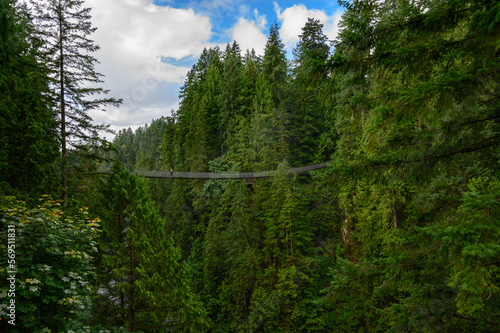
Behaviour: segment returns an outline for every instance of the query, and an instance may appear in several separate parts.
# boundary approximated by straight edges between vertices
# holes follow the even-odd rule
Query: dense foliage
[[[66,214],[61,208],[61,203],[48,197],[41,198],[39,204],[34,208],[28,208],[24,202],[17,201],[12,197],[6,197],[0,208],[0,236],[2,252],[10,256],[5,255],[0,272],[1,281],[9,281],[8,278],[14,276],[16,280],[14,288],[11,283],[2,285],[0,296],[2,300],[1,317],[2,330],[16,329],[22,332],[26,331],[41,332],[47,329],[54,331],[83,330],[84,323],[91,317],[91,297],[96,276],[93,259],[97,252],[99,220],[91,218],[87,209],[82,208],[72,215]],[[11,305],[11,299],[15,300],[15,318],[6,316],[11,313],[6,306]],[[15,325],[11,326],[8,321],[15,319]],[[15,297],[9,296],[14,289]]]
[[[57,123],[53,116],[50,99],[45,96],[49,90],[49,80],[46,65],[38,62],[40,40],[35,37],[33,31],[33,24],[25,7],[19,5],[15,6],[16,1],[1,0],[0,5],[0,146],[0,190],[8,194],[30,197],[36,197],[42,194],[51,193],[57,188],[58,176],[55,169],[58,153]]]
[[[17,312],[27,328],[40,325],[58,330],[85,326],[87,330],[163,332],[172,331],[211,332],[489,332],[500,331],[500,133],[500,2],[493,0],[367,0],[339,1],[345,8],[337,41],[328,41],[320,21],[310,18],[303,28],[291,59],[287,59],[277,23],[272,24],[262,58],[250,49],[243,53],[236,41],[224,47],[205,49],[189,72],[181,90],[179,109],[136,130],[120,130],[113,142],[114,151],[100,157],[115,159],[107,176],[83,175],[73,178],[66,218],[52,200],[37,206],[38,194],[58,192],[53,185],[58,176],[57,139],[62,140],[56,125],[62,118],[52,111],[59,104],[50,98],[51,62],[44,63],[28,10],[12,1],[2,0],[0,23],[0,111],[0,139],[4,147],[0,153],[0,191],[29,198],[28,204],[2,199],[2,244],[8,224],[48,236],[40,242],[19,234],[20,274],[28,274],[28,267],[51,267],[33,272],[18,290],[18,297],[32,298]],[[130,172],[135,169],[218,172],[278,170],[272,178],[245,180],[140,179]],[[63,301],[69,280],[51,284],[55,270],[62,277],[75,273],[85,277],[86,287],[72,291],[89,311],[77,311]],[[287,168],[331,160],[326,169],[291,176],[284,173]],[[80,233],[95,238],[88,225],[101,230],[95,249],[81,242]],[[57,303],[53,317],[34,310]],[[79,257],[58,256],[54,251],[88,253]],[[96,152],[93,146],[75,147],[80,152]],[[85,168],[92,171],[100,162],[91,159]],[[43,181],[30,188],[30,177],[38,177]],[[71,105],[83,115],[86,105]],[[63,313],[72,323],[59,320]]]
[[[124,326],[132,332],[137,330],[153,331],[160,327],[167,329],[181,327],[180,331],[203,331],[209,324],[205,318],[203,308],[200,303],[190,291],[185,265],[179,264],[180,250],[173,245],[172,237],[166,234],[163,220],[159,215],[157,209],[146,192],[143,184],[137,176],[132,175],[122,167],[115,165],[112,173],[98,184],[99,192],[95,209],[103,219],[103,231],[98,268],[100,287],[96,304],[97,320],[110,323],[116,326]]]
[[[66,204],[68,199],[68,188],[70,149],[75,153],[87,152],[89,148],[100,148],[106,145],[106,140],[99,137],[100,132],[105,130],[110,126],[105,124],[96,125],[88,113],[93,110],[100,110],[109,104],[118,106],[122,101],[112,98],[98,98],[99,95],[108,95],[109,91],[95,85],[102,83],[102,74],[95,72],[95,64],[99,61],[91,55],[100,48],[88,37],[98,28],[92,27],[90,14],[91,8],[83,8],[84,0],[46,0],[41,2],[33,2],[36,33],[44,42],[40,44],[40,58],[47,67],[52,87],[51,93],[58,124],[61,154],[61,186],[63,203]]]

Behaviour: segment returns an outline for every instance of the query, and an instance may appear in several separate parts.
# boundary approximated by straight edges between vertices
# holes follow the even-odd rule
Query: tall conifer
[[[323,130],[324,114],[324,103],[326,99],[322,94],[322,89],[325,83],[326,73],[324,66],[327,60],[329,53],[328,39],[323,32],[323,25],[319,20],[309,19],[304,26],[297,46],[293,51],[295,66],[293,70],[293,75],[292,90],[295,97],[292,102],[291,141],[291,164],[305,165],[313,161],[319,144],[319,136]]]
[[[275,21],[275,24],[271,26],[265,47],[263,61],[262,65],[264,74],[271,85],[275,103],[278,108],[283,100],[283,85],[286,81],[287,77],[287,67],[286,52],[279,34],[279,26]]]
[[[159,215],[158,209],[146,191],[146,185],[136,176],[131,174],[120,165],[114,165],[112,171],[99,185],[99,198],[95,212],[102,216],[102,224],[103,232],[101,240],[102,247],[100,264],[98,265],[101,291],[97,297],[98,309],[96,320],[119,326],[124,326],[131,332],[138,330],[154,331],[160,328],[171,330],[180,326],[187,331],[205,330],[208,324],[202,305],[191,291],[187,279],[186,265],[180,264],[180,249],[174,245],[172,236],[166,235],[165,222]]]
[[[262,67],[263,74],[270,85],[274,107],[272,118],[273,135],[277,143],[276,149],[276,153],[280,161],[287,156],[288,150],[286,143],[289,135],[289,125],[290,117],[285,105],[287,96],[287,89],[289,88],[287,84],[287,75],[288,67],[285,49],[279,34],[279,27],[276,22],[271,27],[269,33],[264,52]]]
[[[340,224],[344,255],[339,261],[333,275],[329,298],[343,307],[332,308],[337,318],[350,318],[338,322],[344,330],[363,329],[369,325],[375,330],[400,332],[421,330],[466,332],[471,330],[488,332],[497,328],[499,296],[498,285],[498,245],[499,233],[497,220],[498,202],[490,201],[498,192],[498,126],[499,76],[498,39],[500,6],[493,1],[352,1],[343,19],[343,26],[332,62],[339,103],[336,124],[339,136],[332,175],[338,176],[338,200],[342,218]],[[362,321],[357,314],[364,311]]]
[[[242,79],[243,67],[240,48],[236,41],[231,44],[228,44],[224,53],[224,58],[222,63],[219,102],[220,121],[219,128],[220,141],[222,146],[221,153],[227,153],[228,144],[226,141],[234,134],[235,122],[238,117],[241,113],[241,101]]]
[[[43,50],[45,54],[43,60],[51,71],[53,93],[55,108],[57,112],[60,130],[61,154],[62,159],[61,172],[62,200],[66,204],[68,197],[68,150],[73,148],[77,149],[89,144],[100,146],[106,141],[98,137],[100,131],[108,130],[108,125],[96,125],[88,113],[92,110],[102,110],[107,105],[119,106],[121,100],[110,98],[97,98],[93,96],[106,95],[109,91],[96,86],[102,82],[102,75],[95,71],[95,66],[98,60],[90,54],[100,49],[89,37],[97,28],[92,27],[91,21],[90,8],[83,8],[84,0],[45,0],[40,2],[34,2],[35,14],[38,29],[40,36],[45,42]]]
[[[34,197],[43,194],[55,194],[57,189],[57,180],[56,164],[58,152],[56,124],[47,95],[49,88],[49,79],[46,66],[37,59],[41,42],[34,35],[34,28],[26,7],[9,0],[0,2],[0,155],[0,191],[27,194]]]

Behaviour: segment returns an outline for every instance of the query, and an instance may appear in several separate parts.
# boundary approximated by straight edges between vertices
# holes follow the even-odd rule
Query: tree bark
[[[65,103],[64,80],[64,64],[63,41],[63,25],[62,19],[63,18],[59,17],[59,49],[60,61],[59,65],[60,93],[60,101],[61,131],[61,155],[62,159],[61,174],[62,199],[63,205],[66,205],[68,197],[67,188],[68,177],[67,172],[67,150],[65,112]],[[60,17],[63,13],[59,13]]]

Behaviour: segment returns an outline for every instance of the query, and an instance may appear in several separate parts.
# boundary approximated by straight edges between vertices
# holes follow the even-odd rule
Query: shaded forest
[[[14,332],[179,332],[500,332],[500,3],[494,0],[338,1],[345,8],[337,40],[329,41],[319,20],[308,18],[290,60],[286,56],[277,23],[271,24],[263,56],[240,48],[237,41],[220,48],[205,49],[186,77],[180,93],[180,108],[138,129],[120,130],[111,143],[102,138],[107,125],[94,125],[88,111],[122,103],[100,87],[102,76],[94,71],[96,45],[91,40],[90,10],[79,0],[47,0],[48,6],[30,9],[15,0],[0,0],[0,247],[2,251],[1,279],[5,281],[16,268],[16,326],[9,324],[9,285],[0,285],[0,328]],[[195,172],[238,172],[277,170],[274,177],[248,180],[228,179],[143,179],[132,173],[135,169]],[[285,174],[285,169],[330,161],[326,168],[295,175]],[[15,249],[8,241],[15,228]],[[111,169],[106,175],[98,172],[103,166]]]

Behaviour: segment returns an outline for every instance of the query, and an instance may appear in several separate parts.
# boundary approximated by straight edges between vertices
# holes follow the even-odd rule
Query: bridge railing
[[[174,172],[167,171],[145,170],[134,170],[133,173],[146,178],[164,178],[187,179],[240,179],[261,178],[270,177],[276,175],[276,171],[248,172],[222,172],[218,173],[208,172],[186,172],[172,171]],[[292,174],[305,172],[325,168],[330,162],[330,161],[306,166],[287,169],[285,174]],[[110,172],[109,168],[103,168],[98,171],[105,174]]]

